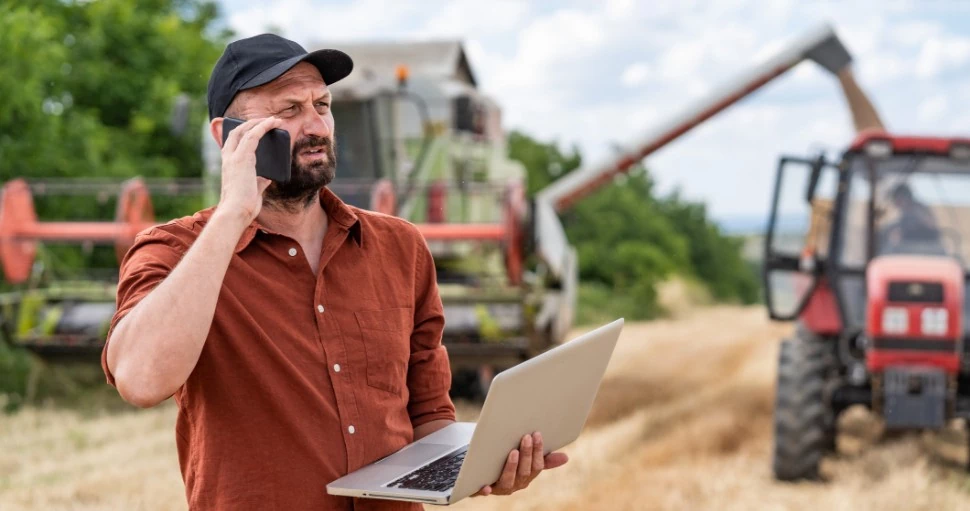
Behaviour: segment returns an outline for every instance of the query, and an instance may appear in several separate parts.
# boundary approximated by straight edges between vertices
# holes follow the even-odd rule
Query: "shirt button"
[[[334,364],[333,368],[335,372],[339,373],[341,370],[341,366],[338,364]]]
[[[296,256],[297,254],[297,249],[295,248],[290,248],[288,252],[290,256]]]
[[[352,425],[351,424],[348,428],[348,432],[351,434],[354,434],[355,432],[355,427]]]
[[[325,309],[323,305],[318,305],[317,308],[318,312],[323,313]]]

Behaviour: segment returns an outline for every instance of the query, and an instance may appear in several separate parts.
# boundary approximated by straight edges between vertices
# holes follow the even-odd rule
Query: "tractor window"
[[[829,228],[838,175],[836,169],[827,165],[816,169],[816,161],[785,157],[780,163],[768,232],[768,246],[765,265],[765,286],[770,315],[776,319],[786,319],[796,316],[813,288],[816,280],[814,268],[817,260],[828,257]],[[814,189],[810,189],[811,178],[816,170],[818,178]]]
[[[958,258],[966,268],[970,247],[970,175],[958,174],[915,173],[909,176],[896,174],[881,187],[877,201],[884,206],[877,225],[877,251],[880,255],[897,253],[908,254],[944,255]]]
[[[800,257],[805,250],[817,255],[826,256],[828,249],[828,221],[837,188],[838,173],[831,167],[822,168],[811,202],[807,196],[807,188],[812,172],[812,162],[791,159],[784,160],[779,171],[774,208],[774,217],[771,227],[771,251],[779,255]]]
[[[870,194],[875,193],[875,202],[872,239],[874,256],[897,254],[953,256],[966,267],[970,262],[970,164],[939,157],[902,155],[891,159],[874,162],[878,182],[873,193],[864,157],[855,159],[846,209],[842,245],[841,263],[843,267],[860,269],[865,267],[867,256],[869,205]]]
[[[867,224],[870,193],[869,181],[863,172],[857,172],[852,174],[849,184],[848,195],[844,211],[845,222],[842,227],[842,246],[841,261],[844,266],[856,268],[864,267],[867,260]]]

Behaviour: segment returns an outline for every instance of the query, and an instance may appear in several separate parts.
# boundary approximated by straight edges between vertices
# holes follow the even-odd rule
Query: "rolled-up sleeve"
[[[411,336],[411,352],[407,380],[409,395],[408,412],[414,427],[436,420],[443,419],[455,420],[455,407],[449,396],[451,381],[451,373],[447,351],[442,343],[444,324],[443,306],[438,291],[434,261],[423,236],[415,230],[418,238],[415,271],[415,307],[414,326]]]
[[[119,273],[119,281],[116,296],[116,311],[111,320],[101,356],[102,367],[108,383],[115,386],[115,380],[107,365],[107,348],[114,330],[120,321],[146,296],[169,275],[184,253],[179,240],[173,235],[157,228],[140,234],[136,237],[133,245],[122,260]]]

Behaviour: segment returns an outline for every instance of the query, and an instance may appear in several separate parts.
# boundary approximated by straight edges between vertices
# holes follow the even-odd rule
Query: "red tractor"
[[[970,367],[966,345],[968,304],[965,295],[970,257],[970,139],[901,137],[878,129],[862,131],[837,163],[824,159],[781,158],[765,245],[765,287],[771,318],[778,320],[798,320],[794,337],[781,342],[775,413],[774,475],[780,480],[816,479],[822,455],[835,450],[838,416],[851,405],[863,405],[882,418],[888,430],[941,429],[952,419],[970,417]]]

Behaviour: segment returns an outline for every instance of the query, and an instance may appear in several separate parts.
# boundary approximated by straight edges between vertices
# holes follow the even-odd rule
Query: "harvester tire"
[[[783,341],[780,347],[774,420],[774,437],[773,469],[776,479],[785,481],[819,478],[819,464],[824,453],[832,447],[834,435],[826,419],[830,414],[825,396],[826,380],[830,363],[826,345],[814,339],[797,336],[793,339]]]

